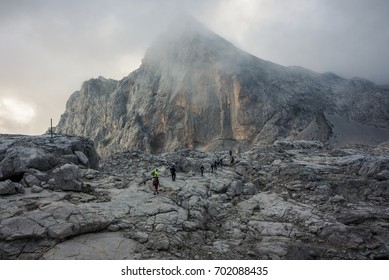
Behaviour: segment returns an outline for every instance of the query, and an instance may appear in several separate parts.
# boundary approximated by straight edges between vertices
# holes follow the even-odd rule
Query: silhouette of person
[[[231,166],[233,166],[234,162],[234,158],[235,157],[231,156],[231,162],[230,160]]]
[[[170,169],[171,174],[172,178],[172,181],[175,181],[176,177],[176,169],[174,164]]]

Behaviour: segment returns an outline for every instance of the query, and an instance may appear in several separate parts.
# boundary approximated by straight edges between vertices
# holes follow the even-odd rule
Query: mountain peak
[[[272,142],[283,138],[343,142],[353,141],[378,143],[389,138],[388,116],[389,90],[370,84],[339,78],[332,75],[323,75],[297,67],[286,67],[262,60],[239,49],[188,15],[174,18],[167,31],[160,35],[146,52],[141,67],[119,82],[99,81],[90,86],[82,88],[67,105],[67,110],[60,122],[57,132],[90,136],[95,140],[100,151],[108,152],[129,149],[137,149],[158,153],[184,147],[212,150],[234,145],[249,145]],[[363,130],[370,133],[359,133]]]
[[[182,14],[180,15],[175,17],[168,26],[168,33],[188,33],[192,32],[207,33],[211,31],[207,28],[200,22],[192,16],[187,14]]]
[[[143,66],[157,65],[165,69],[173,64],[176,66],[192,64],[196,64],[200,67],[200,63],[209,63],[230,64],[231,59],[235,60],[238,53],[242,54],[243,52],[237,48],[231,43],[204,26],[204,25],[191,16],[183,15],[173,19],[166,31],[159,36],[147,50],[142,61]]]
[[[207,28],[203,24],[193,17],[189,15],[182,15],[174,17],[171,21],[167,26],[166,30],[165,30],[156,38],[151,46],[159,45],[163,44],[167,42],[173,42],[177,43],[181,42],[186,39],[196,37],[203,37],[205,38],[216,37],[214,36],[222,38]]]

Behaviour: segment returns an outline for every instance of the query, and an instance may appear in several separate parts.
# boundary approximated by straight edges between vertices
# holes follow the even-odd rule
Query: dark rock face
[[[103,154],[130,149],[135,149],[157,153],[184,147],[211,150],[226,149],[235,145],[269,143],[287,137],[294,139],[328,141],[336,144],[359,143],[379,143],[389,140],[389,90],[362,79],[347,80],[330,73],[320,74],[298,67],[285,67],[260,59],[242,51],[193,20],[184,20],[159,37],[147,51],[139,69],[119,81],[109,80],[102,77],[85,82],[80,90],[72,95],[56,129],[57,133],[91,136]]]
[[[50,174],[55,170],[63,171],[69,163],[79,165],[84,168],[90,168],[97,169],[99,164],[99,157],[94,147],[94,142],[89,139],[80,137],[74,137],[56,136],[52,138],[48,135],[38,136],[8,135],[0,135],[0,181],[3,190],[10,189],[14,186],[14,189],[21,190],[15,184],[23,183],[27,187],[39,186],[49,184]],[[62,181],[69,179],[69,183],[75,175],[76,171],[72,172],[56,172],[63,175],[58,177],[58,182],[60,177]],[[61,184],[57,184],[57,188],[61,189]]]
[[[34,192],[40,180],[48,180],[50,185],[58,183],[51,171],[34,171],[24,178],[24,193],[0,195],[0,259],[239,259],[388,259],[389,195],[389,182],[385,174],[389,171],[388,142],[375,147],[363,146],[335,149],[316,141],[298,141],[280,140],[271,145],[262,145],[243,151],[232,150],[235,161],[231,167],[229,151],[209,153],[188,149],[157,155],[136,151],[118,153],[102,159],[99,170],[94,170],[70,163],[56,169],[72,170],[64,173],[65,177],[81,183],[83,187],[65,191],[58,191],[41,184],[41,192]],[[155,196],[149,175],[155,168],[159,168],[160,193]],[[172,181],[169,168],[173,163],[177,168],[177,179]],[[211,165],[218,159],[224,163],[212,172]],[[199,171],[202,165],[206,168],[203,177]],[[13,183],[7,180],[1,183],[5,185]]]

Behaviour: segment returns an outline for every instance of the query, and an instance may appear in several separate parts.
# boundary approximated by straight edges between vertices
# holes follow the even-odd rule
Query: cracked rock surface
[[[292,142],[284,140],[237,153],[233,151],[235,161],[233,166],[229,166],[229,152],[208,153],[186,149],[159,155],[153,155],[137,151],[118,153],[100,160],[98,170],[85,165],[86,159],[81,157],[75,162],[77,155],[69,150],[66,158],[72,158],[73,163],[65,160],[50,168],[26,167],[23,176],[1,179],[1,184],[13,183],[22,185],[24,192],[0,194],[0,259],[389,259],[389,180],[385,174],[389,171],[389,145],[385,143],[378,146],[351,146],[340,149],[327,146],[318,142],[298,141]],[[77,189],[58,189],[54,170],[62,168],[66,165],[71,165],[70,179],[79,183]],[[153,168],[158,168],[161,186],[159,194],[155,195],[149,176]],[[12,143],[2,140],[0,152],[0,167],[4,169],[4,160],[9,163],[8,150]],[[222,159],[224,164],[211,173],[210,165],[217,159]],[[172,164],[177,166],[177,180],[172,182],[169,169]],[[35,153],[45,158],[49,152],[40,144],[41,154]],[[201,164],[205,167],[204,177],[200,173]],[[40,192],[33,191],[34,186],[41,188]],[[87,153],[82,153],[91,161]]]

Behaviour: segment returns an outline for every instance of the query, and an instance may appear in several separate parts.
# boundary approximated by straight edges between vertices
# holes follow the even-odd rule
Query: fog
[[[260,58],[286,66],[297,65],[319,72],[330,71],[347,78],[359,76],[380,84],[389,84],[389,56],[387,50],[389,43],[389,1],[383,0],[242,0],[190,1],[168,0],[124,1],[85,0],[55,1],[44,0],[26,1],[0,0],[0,133],[43,134],[50,124],[50,117],[55,125],[64,111],[67,99],[72,93],[80,88],[83,81],[102,75],[107,78],[120,79],[139,67],[144,53],[158,35],[165,30],[172,19],[181,13],[190,14],[206,26],[238,47]]]

